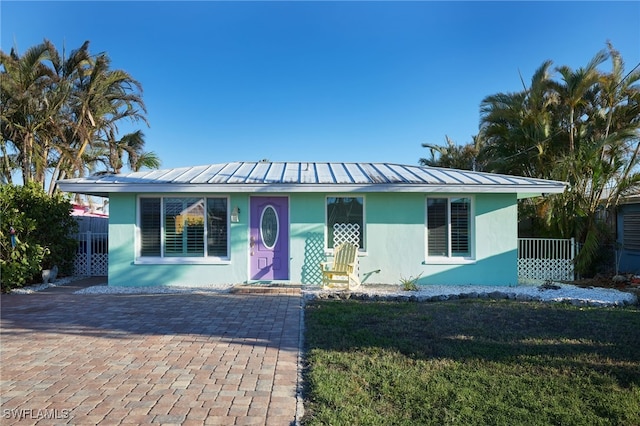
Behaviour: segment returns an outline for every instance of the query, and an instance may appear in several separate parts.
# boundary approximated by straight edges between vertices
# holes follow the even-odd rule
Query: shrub
[[[3,293],[14,287],[40,281],[40,271],[58,265],[61,275],[71,274],[73,267],[73,260],[77,243],[71,235],[77,231],[77,223],[70,214],[72,207],[69,201],[59,194],[52,197],[46,194],[42,188],[35,184],[28,184],[24,186],[4,185],[0,188],[0,248],[1,286]],[[12,246],[10,229],[13,227],[15,231],[15,246]]]
[[[417,284],[422,275],[422,273],[415,277],[411,276],[408,278],[401,276],[400,280],[400,284],[403,286],[403,290],[406,291],[416,291],[418,290],[418,286]]]

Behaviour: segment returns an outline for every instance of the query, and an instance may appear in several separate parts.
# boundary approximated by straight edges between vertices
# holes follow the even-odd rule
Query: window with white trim
[[[327,248],[334,249],[334,236],[333,234],[334,224],[355,224],[359,225],[359,247],[362,251],[364,248],[364,197],[326,197],[326,221],[327,243]]]
[[[471,225],[471,198],[465,197],[427,197],[427,204],[426,224],[427,232],[427,257],[454,258],[472,258]]]
[[[190,197],[142,197],[139,201],[140,210],[139,219],[139,225],[140,244],[139,257],[173,258],[188,257],[217,258],[224,259],[228,258],[229,247],[228,238],[228,198]]]

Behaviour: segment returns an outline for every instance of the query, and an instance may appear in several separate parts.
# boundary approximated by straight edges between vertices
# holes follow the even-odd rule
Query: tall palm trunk
[[[572,106],[570,110],[570,114],[569,121],[570,119],[569,138],[569,151],[572,156],[575,151],[575,147],[574,134],[575,127],[574,118],[575,110],[573,106]]]
[[[23,180],[24,184],[30,183],[32,180],[32,163],[33,155],[34,135],[29,132],[24,135],[22,154],[22,168]]]

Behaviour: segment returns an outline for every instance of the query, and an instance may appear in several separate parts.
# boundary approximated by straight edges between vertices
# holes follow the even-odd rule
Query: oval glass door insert
[[[277,241],[278,237],[279,227],[279,222],[277,212],[272,206],[268,206],[263,210],[260,225],[261,238],[264,246],[268,249],[272,249],[275,245]]]

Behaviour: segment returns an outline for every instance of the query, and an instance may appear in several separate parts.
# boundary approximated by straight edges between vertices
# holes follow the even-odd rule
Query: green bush
[[[62,276],[71,274],[73,270],[73,261],[77,243],[71,235],[77,231],[77,223],[70,214],[72,207],[71,203],[60,194],[50,197],[36,183],[23,186],[13,185],[3,185],[0,189],[0,278],[2,291],[40,281],[40,273],[42,269],[50,269],[53,265],[57,265]],[[12,247],[10,230],[13,226],[15,233],[15,247]]]
[[[419,289],[418,286],[418,282],[422,275],[422,273],[419,274],[419,275],[415,277],[411,276],[408,278],[401,276],[400,280],[400,284],[402,285],[404,291],[416,291]]]

